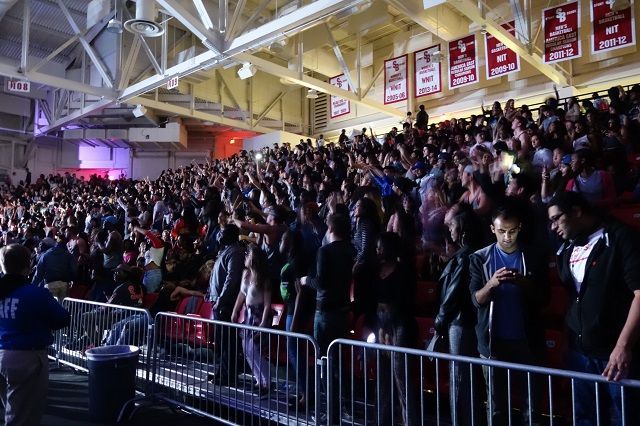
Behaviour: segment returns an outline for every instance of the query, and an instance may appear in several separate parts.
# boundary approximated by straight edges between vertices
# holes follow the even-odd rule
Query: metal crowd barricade
[[[319,383],[317,362],[318,350],[316,342],[308,335],[287,332],[207,319],[196,316],[171,313],[160,313],[156,316],[152,356],[153,364],[151,377],[154,398],[176,405],[186,410],[230,424],[250,424],[263,422],[296,425],[315,424],[312,415],[317,408],[318,394],[315,390]],[[307,398],[306,403],[299,404],[296,397],[303,392]]]
[[[635,425],[640,422],[640,415],[631,411],[640,409],[640,380],[625,380],[610,383],[604,376],[461,356],[341,339],[331,342],[327,356],[327,391],[324,396],[329,424],[365,424],[386,425],[390,424],[421,425],[447,424],[462,425],[550,424],[584,424],[585,418],[578,418],[577,405],[592,404],[593,414],[586,420],[592,425],[608,424]],[[604,395],[607,388],[621,390],[623,419],[610,419]],[[593,398],[591,402],[576,390],[578,385],[591,391]]]
[[[69,326],[57,331],[54,335],[55,354],[56,360],[60,363],[81,371],[88,371],[85,351],[92,347],[104,345],[129,344],[140,347],[140,359],[137,370],[136,388],[146,392],[150,367],[148,360],[153,325],[151,316],[147,310],[143,309],[70,298],[65,298],[62,304],[72,316]]]

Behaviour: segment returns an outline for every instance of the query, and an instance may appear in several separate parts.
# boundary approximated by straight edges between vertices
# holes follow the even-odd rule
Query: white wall
[[[143,179],[147,177],[154,179],[158,177],[162,170],[173,169],[189,165],[193,162],[198,163],[205,163],[206,159],[210,158],[210,151],[173,151],[169,152],[165,151],[137,151],[133,157],[131,175],[132,179]]]
[[[287,142],[293,146],[297,145],[302,137],[293,133],[281,131],[273,132],[244,139],[243,144],[243,148],[246,150],[257,150],[266,147],[272,147],[274,143],[282,144]]]

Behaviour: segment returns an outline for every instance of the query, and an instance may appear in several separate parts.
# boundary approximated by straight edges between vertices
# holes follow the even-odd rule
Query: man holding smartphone
[[[533,365],[539,364],[544,355],[544,332],[541,319],[541,311],[548,302],[550,293],[548,280],[540,278],[544,265],[534,253],[519,242],[522,223],[522,215],[513,199],[507,198],[502,205],[495,210],[492,216],[491,231],[495,236],[496,242],[474,253],[470,259],[470,288],[472,301],[477,309],[478,319],[476,329],[480,357]],[[505,370],[485,367],[484,373],[491,401],[489,405],[494,425],[509,424],[507,375]],[[525,395],[531,394],[523,411],[526,423],[534,413],[536,400],[534,386],[529,387],[525,377],[512,373],[515,387],[521,388]]]

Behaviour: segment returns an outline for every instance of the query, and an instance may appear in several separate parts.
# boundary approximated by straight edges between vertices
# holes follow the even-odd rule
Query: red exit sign
[[[29,93],[30,91],[30,82],[18,80],[7,80],[7,90],[10,92]]]

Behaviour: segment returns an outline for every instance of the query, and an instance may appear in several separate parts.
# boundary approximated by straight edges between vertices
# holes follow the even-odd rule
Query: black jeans
[[[319,356],[326,356],[330,342],[346,336],[348,329],[348,310],[339,310],[329,312],[323,311],[316,311],[314,322],[314,336],[319,346],[320,352]],[[329,389],[324,388],[325,394],[330,391],[332,398],[328,401],[327,414],[331,416],[330,422],[339,422],[340,416],[340,387],[342,384],[339,377],[339,350],[333,350],[329,357],[329,361],[333,367],[331,377],[326,381],[322,381],[322,384],[329,382]]]
[[[219,383],[223,385],[234,385],[238,376],[238,354],[242,353],[240,349],[238,332],[239,334],[239,329],[230,327],[215,326],[214,331],[214,346],[215,356],[219,361],[218,371],[219,379]],[[214,309],[212,315],[212,319],[219,321],[231,322],[231,310],[224,308]]]

